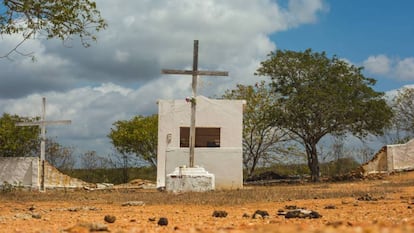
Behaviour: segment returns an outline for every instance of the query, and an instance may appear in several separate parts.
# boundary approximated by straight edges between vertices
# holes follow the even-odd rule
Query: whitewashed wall
[[[200,95],[197,98],[196,127],[220,127],[220,148],[195,148],[195,165],[202,166],[209,172],[215,174],[216,184],[216,188],[238,188],[242,187],[242,148],[243,110],[244,100],[223,100],[209,99]],[[179,142],[180,136],[180,127],[190,127],[191,104],[186,102],[183,98],[183,100],[158,100],[159,113],[158,138],[157,173],[157,187],[165,187],[165,176],[174,170],[176,166],[188,165],[189,161],[189,155],[188,148],[180,148]]]
[[[411,140],[405,144],[389,145],[387,147],[387,157],[388,167],[389,172],[393,171],[410,170],[414,170],[414,139]]]
[[[25,187],[38,188],[40,183],[39,176],[39,159],[36,157],[0,157],[0,184],[6,182],[13,185]]]

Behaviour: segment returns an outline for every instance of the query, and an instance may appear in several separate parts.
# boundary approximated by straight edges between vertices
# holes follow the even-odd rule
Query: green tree
[[[247,172],[247,177],[251,177],[253,174],[256,168],[260,163],[271,162],[275,160],[277,154],[284,154],[286,151],[279,144],[289,139],[286,131],[278,127],[273,124],[273,113],[272,109],[277,105],[276,93],[270,90],[269,86],[263,81],[252,86],[251,85],[247,86],[239,84],[236,89],[226,91],[222,98],[231,99],[241,99],[246,100],[246,105],[244,109],[243,122],[243,165]]]
[[[96,2],[89,0],[3,0],[0,4],[0,35],[5,35],[20,34],[23,36],[21,41],[17,43],[15,48],[11,50],[2,57],[8,57],[14,52],[21,54],[17,49],[22,43],[31,38],[35,38],[40,36],[49,39],[56,38],[65,41],[70,40],[73,35],[79,35],[81,42],[86,48],[90,45],[90,41],[95,41],[96,37],[94,33],[106,28],[107,24],[101,17],[99,12],[96,7]]]
[[[13,157],[34,156],[38,155],[39,151],[40,139],[40,131],[39,127],[35,126],[31,126],[19,127],[15,125],[17,122],[30,121],[31,119],[20,117],[16,115],[11,115],[4,112],[0,120],[0,157]]]
[[[108,135],[117,151],[126,156],[128,154],[134,154],[145,161],[150,163],[151,165],[155,167],[157,162],[157,155],[158,121],[158,115],[146,116],[148,117],[141,116],[137,116],[130,120],[120,121],[115,122],[113,125],[116,128],[111,128],[110,134]]]
[[[393,107],[395,115],[394,121],[398,129],[401,129],[407,132],[412,135],[414,135],[414,88],[403,88],[403,89],[399,91],[397,95],[394,99],[394,105]]]
[[[392,115],[392,111],[383,98],[383,93],[374,91],[372,87],[377,82],[373,79],[367,78],[361,73],[363,68],[351,65],[335,56],[328,58],[325,52],[317,53],[309,49],[303,52],[287,51],[278,50],[269,54],[269,58],[261,63],[256,74],[270,77],[276,92],[281,95],[279,102],[282,108],[277,108],[279,118],[275,119],[275,124],[282,126],[298,137],[299,141],[305,148],[312,181],[319,181],[319,165],[317,145],[321,138],[328,134],[339,135],[349,132],[355,135],[362,137],[370,133],[381,136],[384,127],[389,125]]]

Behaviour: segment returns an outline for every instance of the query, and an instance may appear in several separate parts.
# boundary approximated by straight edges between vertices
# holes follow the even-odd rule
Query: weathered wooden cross
[[[41,129],[41,141],[40,150],[41,172],[41,184],[40,189],[41,191],[45,191],[45,185],[44,187],[45,179],[45,163],[44,165],[45,158],[45,154],[46,132],[46,125],[59,124],[70,124],[71,122],[72,121],[68,120],[46,121],[46,99],[44,96],[42,99],[42,112],[41,119],[40,121],[30,122],[24,122],[16,123],[16,126],[39,126]]]
[[[190,151],[189,166],[194,168],[194,153],[195,141],[196,109],[196,103],[195,99],[197,95],[197,80],[199,75],[210,76],[228,76],[228,71],[198,71],[198,40],[194,40],[193,57],[193,70],[185,70],[163,69],[162,74],[188,75],[192,75],[192,89],[191,114],[190,137],[189,143]]]

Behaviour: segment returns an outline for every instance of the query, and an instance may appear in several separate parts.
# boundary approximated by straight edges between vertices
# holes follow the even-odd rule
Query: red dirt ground
[[[124,233],[131,232],[233,232],[278,232],[282,233],[297,232],[329,233],[334,232],[387,233],[414,232],[414,172],[408,172],[385,177],[380,180],[319,184],[320,189],[335,190],[339,192],[351,189],[369,190],[369,187],[388,187],[388,192],[381,196],[376,196],[377,200],[358,200],[358,196],[342,196],[338,198],[312,198],[312,193],[315,187],[310,184],[293,186],[300,192],[309,192],[311,198],[288,200],[279,200],[247,201],[237,205],[193,204],[180,203],[176,204],[146,204],[142,206],[122,206],[125,200],[103,196],[99,193],[90,193],[83,191],[75,191],[71,195],[53,198],[49,201],[42,198],[43,194],[26,192],[16,194],[12,193],[0,193],[0,232],[64,232],[79,233],[96,231],[100,230],[104,231]],[[320,213],[323,217],[316,219],[287,219],[283,216],[277,215],[278,210],[283,209],[290,204]],[[243,217],[244,214],[252,215],[258,209],[267,211],[270,217],[262,219],[254,219],[250,217]],[[216,210],[225,210],[229,215],[224,218],[216,218],[211,215]],[[158,226],[157,222],[160,217],[168,218],[168,226]],[[116,221],[108,224],[103,218],[107,215],[116,216]],[[286,189],[293,185],[280,185],[267,188],[277,190]],[[146,192],[149,196],[158,191],[149,191],[144,190],[135,192]],[[132,192],[127,198],[133,201],[134,196]],[[256,187],[248,187],[247,189],[259,189]],[[165,194],[166,199],[172,194]],[[168,199],[161,202],[168,203]]]

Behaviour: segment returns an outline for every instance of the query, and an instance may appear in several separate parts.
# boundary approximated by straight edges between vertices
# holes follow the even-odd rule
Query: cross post
[[[41,129],[41,139],[40,152],[41,170],[41,174],[40,191],[45,191],[45,184],[44,186],[45,180],[45,154],[46,132],[46,125],[59,124],[71,124],[71,120],[46,121],[46,99],[44,96],[42,99],[42,112],[41,119],[40,121],[30,122],[21,122],[14,124],[17,126],[39,126]]]
[[[194,155],[196,127],[196,106],[197,86],[197,82],[198,76],[202,75],[207,76],[228,76],[228,71],[198,71],[198,40],[194,40],[193,53],[193,70],[182,70],[166,69],[162,69],[162,74],[186,75],[192,75],[192,90],[191,113],[190,135],[189,145],[190,149],[189,164],[190,167],[194,167]]]

